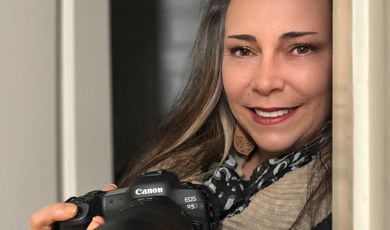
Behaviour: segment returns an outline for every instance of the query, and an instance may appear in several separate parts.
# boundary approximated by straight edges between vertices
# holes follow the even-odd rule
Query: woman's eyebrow
[[[284,40],[291,39],[307,35],[319,34],[317,32],[307,31],[290,31],[292,32],[283,33],[283,34],[279,36],[279,40]],[[238,34],[236,35],[229,35],[228,38],[230,38],[247,41],[249,42],[256,43],[257,41],[256,37],[252,35],[248,34]]]
[[[242,40],[254,43],[258,41],[257,40],[255,36],[248,34],[239,34],[237,35],[229,35],[228,38],[232,38],[240,40]]]
[[[299,32],[301,31],[290,31],[292,32],[283,33],[279,38],[279,40],[284,40],[291,39],[307,35],[317,34],[317,32],[305,31]]]

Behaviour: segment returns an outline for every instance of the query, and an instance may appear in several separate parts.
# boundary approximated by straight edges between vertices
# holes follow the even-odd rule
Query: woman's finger
[[[74,217],[77,213],[77,205],[70,203],[58,203],[46,206],[32,214],[30,220],[30,224],[33,230],[48,230],[52,229],[52,223],[59,221],[65,221],[70,219]],[[102,217],[98,217],[90,223],[93,230],[104,223],[104,219]],[[117,186],[114,184],[110,184],[101,189],[104,191],[109,191],[117,189]]]
[[[77,213],[77,206],[73,204],[69,203],[57,203],[55,204],[49,205],[43,208],[32,214],[31,218],[30,219],[30,224],[33,230],[42,230],[51,229],[51,225],[55,222],[60,221],[64,221],[70,219],[76,215]]]
[[[114,184],[108,184],[110,185],[105,185],[107,186],[103,187],[102,191],[109,191],[117,189],[117,186]]]
[[[87,229],[88,230],[93,230],[100,226],[104,224],[104,220],[103,217],[99,216],[94,216],[92,220]],[[117,189],[117,186],[114,184],[109,184],[102,188],[102,191],[109,191]]]
[[[93,230],[100,226],[104,224],[104,219],[100,216],[95,216],[92,220],[87,229],[88,230]]]

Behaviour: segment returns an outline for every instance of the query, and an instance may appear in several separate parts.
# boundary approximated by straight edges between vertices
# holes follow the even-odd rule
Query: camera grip
[[[79,197],[72,197],[65,202],[69,203],[73,203],[78,206],[78,211],[75,217],[69,220],[65,221],[57,222],[54,227],[54,230],[84,230],[87,228],[93,217],[98,215],[101,216],[103,215],[103,212],[101,204],[102,196],[107,192],[99,191],[93,191],[88,193],[83,196]]]

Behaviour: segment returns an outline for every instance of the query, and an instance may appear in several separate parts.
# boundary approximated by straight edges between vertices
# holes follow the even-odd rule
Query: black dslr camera
[[[99,191],[92,191],[80,197],[72,197],[65,202],[75,203],[78,207],[78,213],[76,217],[67,221],[61,222],[57,222],[55,228],[62,230],[85,230],[93,217],[98,215],[104,217],[106,222],[99,230],[130,230],[134,229],[141,230],[151,230],[155,229],[164,230],[212,230],[217,228],[219,217],[218,209],[208,188],[202,185],[197,185],[187,182],[180,182],[177,176],[173,173],[168,171],[163,170],[154,172],[144,173],[135,178],[131,186],[107,192]]]

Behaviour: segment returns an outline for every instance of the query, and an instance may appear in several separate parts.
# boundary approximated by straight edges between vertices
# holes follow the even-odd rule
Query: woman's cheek
[[[238,90],[245,90],[250,84],[251,80],[253,76],[256,65],[254,60],[234,60],[234,58],[228,58],[224,61],[222,69],[223,83],[225,87],[225,90],[233,91]],[[244,92],[239,92],[242,93]]]

